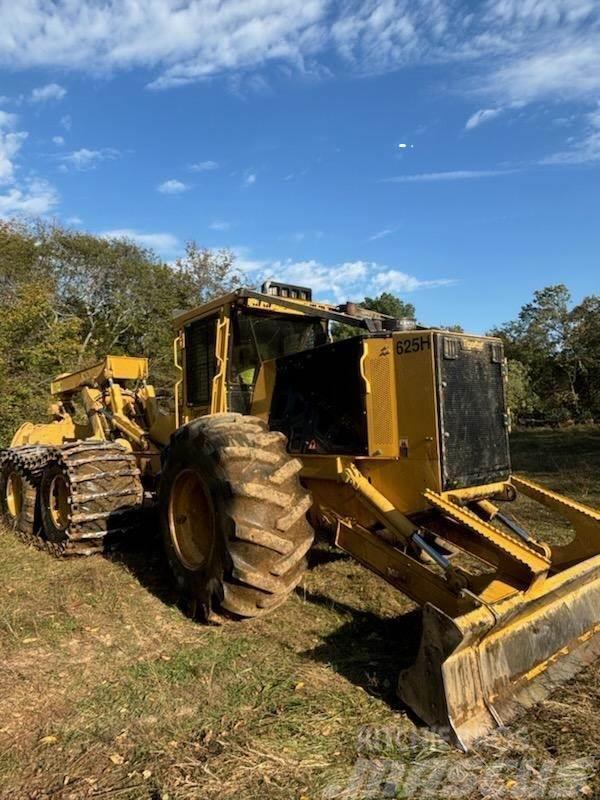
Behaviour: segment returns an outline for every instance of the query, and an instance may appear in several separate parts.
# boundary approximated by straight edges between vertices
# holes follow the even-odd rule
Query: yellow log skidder
[[[335,306],[313,302],[310,289],[271,282],[260,292],[241,288],[175,319],[174,359],[180,371],[170,412],[148,382],[148,360],[110,355],[100,364],[53,380],[53,420],[46,424],[23,423],[0,458],[0,505],[5,520],[22,536],[59,555],[86,555],[103,550],[108,542],[137,527],[143,506],[156,503],[166,552],[176,582],[194,615],[208,619],[253,617],[275,609],[302,579],[315,525],[324,519],[334,531],[336,545],[423,607],[423,634],[415,664],[399,676],[398,696],[422,718],[464,748],[576,673],[600,651],[600,513],[510,473],[505,362],[501,340],[422,327],[350,305]],[[575,533],[570,544],[546,545],[501,510],[521,493],[567,518]],[[355,327],[357,335],[332,343],[328,331],[333,322]]]

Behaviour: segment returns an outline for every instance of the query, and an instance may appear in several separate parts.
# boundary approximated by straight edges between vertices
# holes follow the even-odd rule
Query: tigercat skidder
[[[5,519],[25,538],[59,555],[90,555],[139,526],[142,509],[158,507],[166,552],[175,580],[192,613],[207,619],[255,617],[277,608],[301,580],[317,524],[333,532],[336,545],[423,607],[423,633],[416,662],[399,676],[398,695],[422,718],[464,748],[572,675],[600,652],[600,513],[510,473],[505,359],[499,339],[420,327],[348,304],[335,306],[313,302],[309,289],[270,282],[259,292],[243,288],[179,316],[175,322],[175,360],[180,373],[169,409],[148,382],[148,360],[114,355],[89,368],[56,378],[50,389],[55,399],[50,424],[23,424],[2,456],[0,499]],[[504,511],[520,493],[567,518],[574,533],[570,542],[553,547],[538,540]],[[334,342],[329,334],[336,324],[356,334]]]

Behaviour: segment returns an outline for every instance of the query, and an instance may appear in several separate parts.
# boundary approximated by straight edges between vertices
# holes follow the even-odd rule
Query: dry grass
[[[265,619],[218,628],[198,626],[185,618],[175,606],[158,548],[149,536],[112,560],[98,558],[62,563],[22,545],[7,534],[0,536],[0,798],[146,798],[152,800],[199,798],[291,798],[396,796],[389,784],[371,793],[344,790],[362,757],[372,764],[419,762],[439,752],[457,766],[465,759],[419,728],[393,696],[397,672],[413,655],[418,625],[410,603],[350,560],[323,545],[314,552],[312,566],[302,587],[284,607]],[[571,759],[600,752],[600,734],[595,723],[600,707],[599,671],[592,667],[520,721],[509,733],[489,741],[475,755],[479,767],[526,752],[539,762],[546,758]],[[600,507],[600,430],[580,429],[571,431],[538,431],[514,435],[514,467]],[[531,507],[526,503],[518,510],[522,520],[531,524]],[[463,796],[484,797],[481,789]],[[590,790],[600,796],[599,782]]]

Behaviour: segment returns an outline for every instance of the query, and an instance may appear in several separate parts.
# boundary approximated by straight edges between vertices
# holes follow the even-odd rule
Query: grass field
[[[323,545],[316,549],[304,583],[285,606],[264,619],[209,628],[192,623],[177,610],[157,547],[151,542],[108,559],[98,558],[62,563],[31,549],[6,534],[0,536],[0,798],[145,798],[149,800],[184,798],[355,798],[451,796],[401,793],[392,780],[376,780],[391,765],[421,764],[434,757],[477,776],[476,784],[466,784],[456,797],[518,797],[517,790],[529,780],[539,793],[541,766],[600,754],[600,670],[592,667],[468,757],[454,751],[417,724],[393,696],[397,673],[414,651],[418,621],[410,602],[347,558]],[[600,428],[516,433],[513,437],[514,469],[600,508]],[[492,794],[485,782],[493,765],[512,759],[524,769],[523,775],[503,776],[503,794]],[[576,794],[600,798],[600,780],[590,776],[576,783]],[[521,501],[516,516],[535,529],[532,505]],[[553,525],[545,516],[537,527],[547,533]],[[364,779],[364,769],[372,777],[370,789]]]

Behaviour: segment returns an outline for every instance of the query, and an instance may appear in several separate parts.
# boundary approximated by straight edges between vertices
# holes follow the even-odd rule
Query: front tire
[[[306,556],[315,536],[306,518],[311,502],[310,495],[302,486],[297,476],[303,464],[286,452],[284,435],[269,431],[262,419],[227,413],[208,416],[189,423],[174,434],[166,457],[159,495],[161,526],[166,553],[180,591],[187,601],[191,615],[210,620],[221,610],[237,617],[255,617],[271,611],[281,604],[300,581],[306,568]]]

